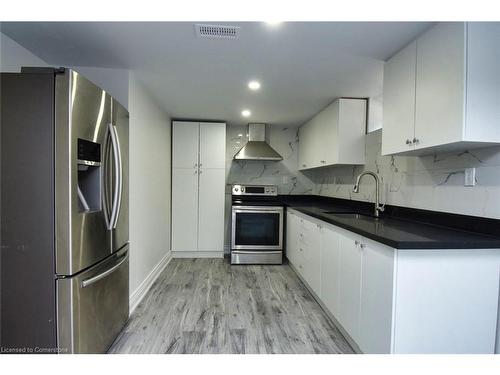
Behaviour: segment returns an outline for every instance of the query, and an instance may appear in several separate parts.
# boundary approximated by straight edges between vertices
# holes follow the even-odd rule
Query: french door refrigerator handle
[[[115,159],[115,174],[116,178],[115,185],[115,194],[113,207],[111,224],[113,229],[116,228],[120,212],[122,195],[123,185],[122,162],[121,153],[121,149],[118,134],[116,130],[116,126],[110,124],[111,136],[113,143],[113,151]]]
[[[100,280],[106,277],[112,273],[117,269],[127,260],[128,256],[128,251],[127,253],[117,264],[103,272],[95,276],[88,279],[83,280],[81,283],[81,287],[84,288],[91,285]]]
[[[111,230],[112,228],[110,217],[108,210],[109,208],[108,185],[108,164],[109,140],[111,132],[109,126],[104,139],[103,150],[103,184],[104,186],[102,200],[103,210],[106,226],[108,230]]]
[[[111,210],[111,217],[109,221],[111,229],[116,228],[116,224],[118,217],[118,212],[121,196],[120,198],[121,182],[121,163],[120,146],[118,140],[118,136],[116,133],[116,129],[113,124],[109,124],[108,126],[111,137],[111,143],[113,146],[113,154],[115,173],[115,186],[113,190],[113,206]]]

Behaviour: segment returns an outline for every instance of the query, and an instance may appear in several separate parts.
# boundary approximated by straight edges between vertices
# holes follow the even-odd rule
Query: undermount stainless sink
[[[324,214],[340,216],[349,218],[353,218],[357,219],[362,218],[375,218],[375,216],[374,215],[356,212],[347,212],[329,211],[325,211],[323,212]]]

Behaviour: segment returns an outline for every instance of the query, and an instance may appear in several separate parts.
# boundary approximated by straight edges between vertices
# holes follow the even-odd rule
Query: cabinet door
[[[464,128],[465,84],[465,24],[458,22],[444,22],[436,25],[420,37],[417,41],[416,100],[415,128],[416,148],[423,148],[455,142],[462,140]]]
[[[361,251],[355,241],[359,241],[357,237],[339,232],[341,253],[340,256],[340,287],[339,310],[338,319],[339,321],[354,341],[358,342],[359,336],[360,290],[361,292],[361,268],[362,262]]]
[[[203,251],[219,251],[223,252],[224,218],[225,188],[225,169],[213,169],[201,168],[199,174],[199,195],[198,250]]]
[[[286,256],[289,261],[294,267],[298,267],[297,263],[298,251],[298,229],[297,216],[294,214],[289,212],[287,213],[286,242]]]
[[[371,242],[367,243],[362,238],[363,247],[362,264],[361,305],[359,331],[359,340],[358,344],[364,353],[391,353],[391,336],[393,301],[394,250]]]
[[[346,164],[365,164],[365,139],[367,123],[367,117],[366,113],[367,105],[367,100],[363,99],[356,99],[344,98],[336,101],[338,108],[338,118],[337,125],[338,129],[336,138],[342,140],[333,146],[338,158],[333,160],[329,164],[335,163]],[[334,145],[333,139],[329,139],[330,144]],[[334,154],[332,151],[330,155]]]
[[[200,167],[205,168],[225,168],[226,148],[226,123],[200,123]]]
[[[384,67],[383,129],[382,132],[382,155],[394,154],[411,150],[415,147],[411,144],[406,143],[414,138],[415,112],[415,91],[416,69],[416,42],[412,42],[388,61],[386,63]]]
[[[325,305],[336,318],[339,312],[340,275],[340,237],[336,231],[328,227],[322,226],[320,233],[321,240],[320,244],[321,252],[321,288],[320,297]]]
[[[314,292],[319,296],[320,295],[321,279],[320,275],[321,269],[320,235],[320,226],[317,224],[310,221],[304,220],[308,228],[302,240],[299,239],[299,246],[302,250],[303,264],[303,276],[306,281]]]
[[[320,134],[318,134],[321,143],[318,148],[318,152],[321,152],[319,163],[322,166],[338,163],[339,159],[339,108],[340,102],[337,100],[321,112],[322,113]],[[363,153],[364,151],[364,144],[363,146]]]
[[[309,122],[299,128],[299,142],[298,169],[300,170],[310,168],[312,163],[311,156],[312,151],[311,147],[312,139],[311,122]]]
[[[172,175],[172,251],[196,251],[198,247],[198,174],[197,169],[173,168]]]
[[[198,158],[199,144],[199,123],[195,122],[173,122],[172,147],[172,164],[173,168],[197,168],[199,162]]]

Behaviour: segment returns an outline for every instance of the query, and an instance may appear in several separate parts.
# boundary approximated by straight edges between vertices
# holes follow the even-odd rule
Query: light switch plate
[[[475,176],[476,168],[465,168],[465,177],[464,186],[475,186],[476,182]]]

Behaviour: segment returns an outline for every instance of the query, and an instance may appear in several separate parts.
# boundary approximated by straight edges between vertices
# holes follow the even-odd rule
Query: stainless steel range
[[[283,206],[277,198],[277,187],[273,185],[254,185],[234,184],[232,188],[231,264],[281,264],[283,253]]]

